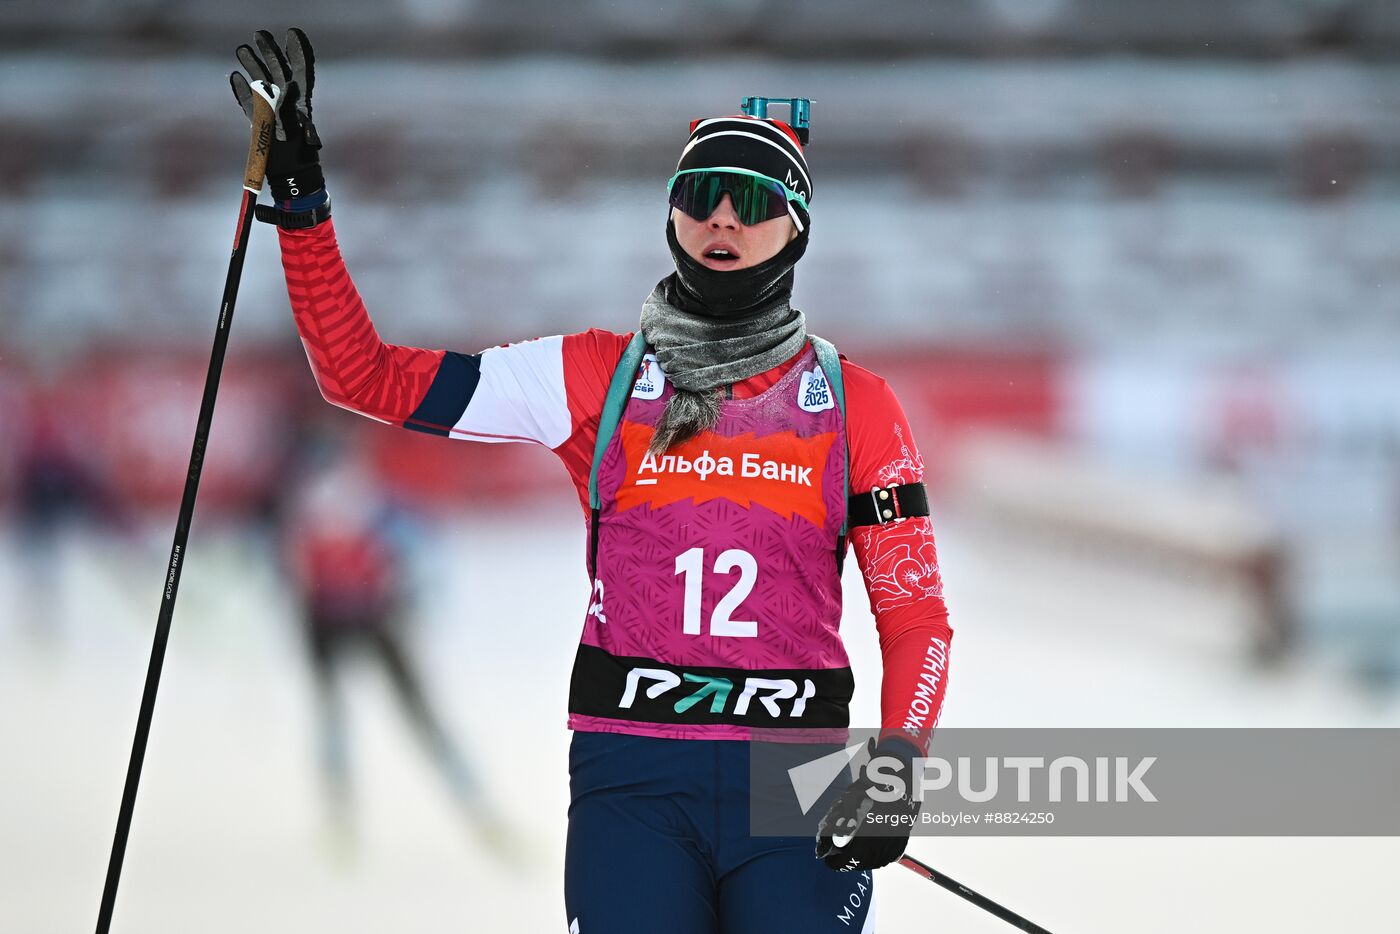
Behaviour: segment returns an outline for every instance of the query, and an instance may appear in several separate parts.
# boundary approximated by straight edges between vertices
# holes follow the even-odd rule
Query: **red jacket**
[[[280,232],[284,269],[295,320],[322,395],[334,404],[387,423],[447,437],[486,442],[530,441],[553,449],[568,470],[586,513],[591,462],[602,403],[614,370],[631,335],[620,335],[595,329],[576,334],[543,338],[467,354],[392,345],[382,342],[342,261],[331,220],[309,229]],[[854,529],[851,540],[876,620],[883,660],[882,727],[912,736],[924,749],[939,715],[945,691],[951,630],[944,601],[931,519],[923,517]],[[843,366],[852,491],[923,480],[923,465],[901,406],[886,381],[848,361]],[[734,398],[750,398],[775,384],[793,361],[732,386]]]

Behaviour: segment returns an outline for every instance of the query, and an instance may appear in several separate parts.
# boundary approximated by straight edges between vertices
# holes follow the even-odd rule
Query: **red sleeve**
[[[944,701],[952,631],[948,620],[931,519],[919,516],[878,526],[865,526],[852,530],[851,540],[875,616],[882,656],[881,723],[884,734],[895,733],[926,751]],[[848,361],[843,365],[853,494],[888,485],[921,482],[924,468],[903,410],[888,383]]]
[[[598,330],[507,345],[468,355],[387,344],[381,340],[341,257],[331,220],[306,230],[279,230],[284,269],[295,322],[322,395],[334,404],[386,422],[429,433],[478,441],[536,441],[554,449],[566,466],[585,505],[589,472],[602,404],[615,367],[631,337]]]
[[[322,395],[334,404],[392,424],[403,424],[427,395],[445,352],[385,344],[379,337],[341,256],[330,219],[305,230],[279,230],[284,270],[295,322]]]

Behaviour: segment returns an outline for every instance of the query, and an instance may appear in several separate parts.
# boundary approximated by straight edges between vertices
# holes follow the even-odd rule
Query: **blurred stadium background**
[[[809,95],[813,104],[814,235],[795,292],[814,329],[889,379],[909,409],[929,471],[956,643],[945,726],[1397,726],[1400,718],[1400,6],[1388,0],[970,0],[964,3],[749,0],[683,4],[507,0],[307,3],[0,1],[0,796],[0,932],[81,930],[95,915],[230,238],[247,128],[225,85],[234,47],[259,27],[303,26],[318,50],[317,122],[346,259],[385,339],[460,350],[593,326],[630,331],[649,287],[668,271],[662,189],[692,117],[735,109],[744,94]],[[320,402],[294,335],[271,230],[258,226],[252,244],[119,903],[115,930],[562,930],[566,680],[587,595],[577,505],[550,454],[523,446],[455,445],[361,421]],[[1394,840],[1008,839],[917,840],[910,850],[1057,931],[1353,930],[1393,919]],[[383,674],[365,662],[345,672],[353,830],[332,820],[317,768],[323,742],[287,553],[306,518],[290,506],[328,462],[354,462],[415,526],[398,576],[404,637],[434,705],[529,850],[512,862],[481,843],[410,738]],[[881,930],[998,931],[998,922],[893,868],[881,876]],[[864,722],[875,722],[878,655],[858,576],[850,576],[846,616]]]

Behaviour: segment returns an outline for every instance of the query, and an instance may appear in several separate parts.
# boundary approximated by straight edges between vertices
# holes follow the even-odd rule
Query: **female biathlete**
[[[666,236],[677,268],[646,297],[636,335],[591,330],[466,353],[388,345],[377,333],[339,253],[310,113],[315,61],[306,36],[294,28],[281,48],[267,31],[239,49],[232,90],[248,114],[258,81],[279,87],[278,124],[266,171],[276,205],[258,215],[277,224],[293,316],[323,397],[339,406],[412,431],[483,442],[532,441],[554,450],[571,476],[590,526],[588,560],[591,587],[569,695],[571,801],[564,877],[568,924],[578,934],[737,934],[873,930],[871,870],[896,860],[907,843],[909,800],[876,801],[868,772],[834,797],[813,839],[750,835],[749,737],[842,740],[854,683],[840,636],[840,567],[849,541],[866,582],[883,658],[881,752],[906,767],[925,751],[943,701],[950,637],[918,453],[902,410],[888,384],[807,333],[803,314],[789,305],[796,264],[807,248],[813,187],[804,153],[805,129],[747,113],[695,121],[670,184]]]

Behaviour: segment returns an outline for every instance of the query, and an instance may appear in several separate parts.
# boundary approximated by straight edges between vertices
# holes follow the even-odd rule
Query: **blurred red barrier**
[[[924,459],[929,486],[938,487],[947,475],[952,455],[968,430],[995,427],[1045,438],[1054,435],[1061,423],[1063,360],[1048,352],[1005,352],[977,349],[925,348],[905,351],[861,353],[851,359],[885,378],[902,402]]]
[[[64,381],[64,393],[47,401],[67,423],[80,425],[85,439],[82,455],[107,492],[105,497],[122,510],[138,512],[175,505],[181,494],[208,360],[197,354],[97,353],[73,367]],[[200,488],[199,515],[242,513],[261,506],[287,463],[287,454],[297,429],[293,399],[294,376],[285,357],[251,358],[245,356],[226,364]]]
[[[473,501],[510,502],[551,490],[567,496],[566,474],[549,452],[529,444],[466,444],[384,427],[328,407],[318,396],[303,359],[279,352],[240,352],[227,363],[201,488],[199,515],[243,515],[262,509],[273,500],[309,433],[328,427],[348,443],[364,451],[393,492],[427,507]],[[43,385],[12,365],[0,369],[0,404],[7,416],[0,425],[0,491],[16,471],[15,462],[38,432],[57,429],[70,456],[78,458],[111,504],[126,512],[173,508],[180,494],[207,360],[187,352],[104,349],[47,375]],[[858,353],[853,359],[887,378],[903,401],[923,451],[932,484],[943,476],[950,452],[968,428],[993,426],[1045,436],[1053,433],[1058,417],[1058,361],[1047,354],[936,350]]]

